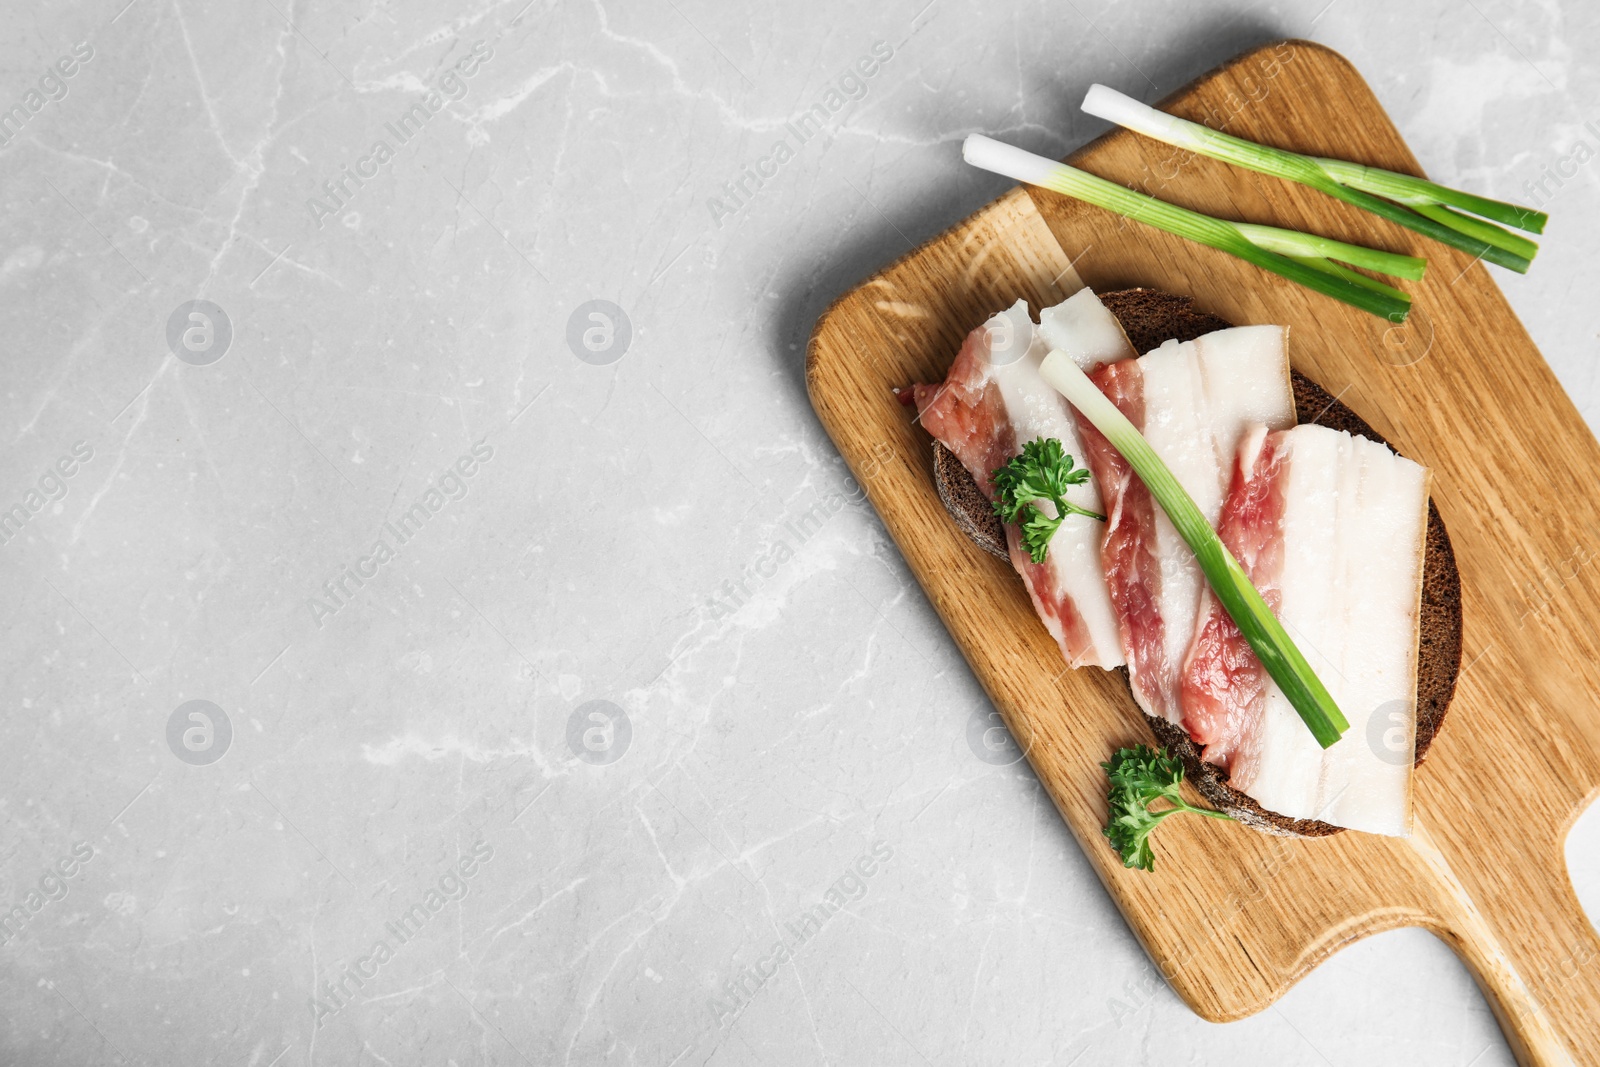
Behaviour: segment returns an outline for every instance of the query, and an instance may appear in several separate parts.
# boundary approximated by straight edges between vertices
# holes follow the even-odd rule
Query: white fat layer
[[[1138,353],[1133,350],[1119,322],[1090,289],[1084,288],[1062,303],[1041,310],[1039,332],[1049,349],[1063,351],[1087,372],[1097,365],[1136,357]]]
[[[1042,379],[1038,368],[1053,346],[1033,324],[1025,302],[1021,301],[988,321],[991,350],[990,374],[1000,390],[1018,447],[1037,438],[1057,438],[1079,466],[1087,465],[1075,417],[1066,399]],[[1125,662],[1100,555],[1103,523],[1088,517],[1073,514],[1065,519],[1050,542],[1046,560],[1053,583],[1068,593],[1089,634],[1091,648],[1073,666],[1093,665],[1111,669]],[[1119,326],[1115,327],[1120,349],[1101,337],[1079,338],[1075,326],[1069,326],[1066,339],[1081,351],[1101,354],[1096,363],[1132,354]],[[1110,317],[1093,293],[1085,288],[1065,303],[1078,305],[1075,313],[1055,322],[1094,321],[1093,308]],[[1105,510],[1097,487],[1091,479],[1068,490],[1068,502],[1101,514]],[[1060,643],[1059,624],[1046,617],[1045,624]],[[1066,304],[1044,311],[1044,318]]]
[[[1284,327],[1267,325],[1224,329],[1188,342],[1169,341],[1139,359],[1143,380],[1145,419],[1141,431],[1214,528],[1217,524],[1239,441],[1249,426],[1257,422],[1278,430],[1294,425],[1295,417]],[[1175,671],[1182,665],[1194,633],[1206,581],[1192,552],[1160,507],[1155,508],[1156,542],[1162,581],[1160,604],[1168,662]],[[1177,700],[1169,701],[1175,715]]]
[[[1269,809],[1294,818],[1314,818],[1353,829],[1402,837],[1410,832],[1420,588],[1426,529],[1427,470],[1376,442],[1319,426],[1303,425],[1286,432],[1279,446],[1285,449],[1284,511],[1279,531],[1284,547],[1279,618],[1351,725],[1346,735],[1323,751],[1275,683],[1267,685],[1258,774],[1245,791]]]

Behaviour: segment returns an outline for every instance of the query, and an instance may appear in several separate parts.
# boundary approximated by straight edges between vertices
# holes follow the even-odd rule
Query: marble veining
[[[523,0],[464,4],[33,0],[8,7],[0,73],[0,324],[6,372],[0,391],[0,624],[9,709],[1,724],[0,1063],[25,1065],[1213,1063],[1510,1064],[1487,1005],[1447,948],[1421,931],[1392,932],[1346,949],[1261,1015],[1221,1027],[1198,1021],[1161,983],[1025,765],[808,408],[802,346],[828,300],[1007,187],[960,164],[959,140],[977,130],[1060,156],[1104,128],[1076,110],[1093,80],[1151,100],[1246,47],[1286,35],[1320,40],[1353,59],[1433,176],[1505,198],[1536,198],[1554,217],[1535,271],[1495,276],[1591,426],[1598,420],[1596,266],[1600,25],[1582,3],[1148,0],[760,4]],[[1600,914],[1600,820],[1588,820],[1568,845],[1577,890]]]

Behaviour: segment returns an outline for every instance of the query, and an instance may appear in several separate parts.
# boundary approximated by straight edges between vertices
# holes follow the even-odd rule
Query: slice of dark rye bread
[[[1416,762],[1420,766],[1439,730],[1454,692],[1462,651],[1462,606],[1459,575],[1449,537],[1435,505],[1430,501],[1421,601],[1417,701]],[[1228,784],[1226,771],[1202,760],[1199,749],[1180,726],[1145,715],[1155,739],[1182,759],[1188,776],[1209,802],[1258,830],[1281,836],[1321,837],[1340,832],[1342,828],[1314,819],[1291,819],[1268,810]],[[1101,300],[1122,325],[1134,350],[1148,353],[1169,338],[1186,341],[1233,324],[1195,308],[1192,299],[1150,289],[1131,289],[1100,294]],[[933,444],[933,472],[939,495],[959,528],[981,548],[1001,558],[1007,558],[1004,530],[987,497],[953,454],[936,440]],[[1323,425],[1388,444],[1367,422],[1305,375],[1291,372],[1298,422]]]

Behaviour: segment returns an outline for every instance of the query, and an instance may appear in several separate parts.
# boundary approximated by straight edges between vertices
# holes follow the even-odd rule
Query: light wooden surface
[[[1459,952],[1484,988],[1521,1063],[1600,1063],[1600,942],[1574,895],[1562,853],[1565,834],[1600,782],[1600,573],[1587,546],[1600,526],[1600,449],[1481,263],[1307,189],[1205,160],[1173,161],[1174,149],[1118,131],[1085,146],[1071,163],[1219,216],[1282,225],[1429,258],[1426,280],[1401,283],[1416,299],[1411,324],[1401,330],[1232,258],[1046,192],[1014,190],[842,297],[819,321],[808,354],[808,387],[817,412],[1141,942],[1178,994],[1202,1016],[1219,1022],[1258,1012],[1334,951],[1367,934],[1409,924],[1431,929]],[[968,543],[944,512],[930,478],[930,442],[890,387],[941,380],[966,332],[1022,295],[1038,310],[1086,284],[1102,289],[1144,285],[1195,296],[1201,307],[1238,323],[1288,323],[1293,361],[1434,473],[1434,492],[1461,566],[1465,620],[1464,667],[1450,716],[1417,780],[1417,832],[1409,842],[1348,833],[1319,841],[1282,841],[1216,820],[1172,820],[1156,837],[1157,872],[1125,871],[1100,834],[1107,807],[1101,762],[1115,746],[1150,739],[1121,679],[1099,670],[1066,671],[1011,568]],[[1295,40],[1251,51],[1173,95],[1163,107],[1264,142],[1420,174],[1417,163],[1359,75],[1336,52]]]

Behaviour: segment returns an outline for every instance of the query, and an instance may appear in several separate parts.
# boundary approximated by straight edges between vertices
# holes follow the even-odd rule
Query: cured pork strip
[[[1111,363],[1091,372],[1091,379],[1144,436],[1214,527],[1218,520],[1239,440],[1253,423],[1281,429],[1294,425],[1295,416],[1286,349],[1286,330],[1279,326],[1248,326],[1217,331],[1188,342],[1170,341],[1138,359]],[[1194,632],[1207,583],[1191,551],[1124,459],[1086,419],[1079,421],[1088,461],[1107,506],[1101,559],[1136,701],[1148,713],[1174,723],[1182,722],[1178,676]]]
[[[1034,324],[1024,301],[990,319],[969,335],[942,385],[914,385],[913,394],[923,426],[956,456],[986,495],[994,499],[992,472],[1019,453],[1023,444],[1039,438],[1058,438],[1066,452],[1081,461],[1084,451],[1075,416],[1065,399],[1041,379],[1037,367],[1052,348],[1061,348],[1086,366],[1135,356],[1116,320],[1093,293],[1085,288],[1062,304],[1041,313],[1042,327]],[[1058,527],[1042,564],[1033,563],[1015,525],[1005,524],[1010,560],[1023,580],[1035,608],[1070,666],[1117,667],[1125,661],[1100,559],[1101,522],[1073,514]],[[1103,513],[1099,491],[1091,480],[1068,491],[1069,503]]]
[[[1346,735],[1323,751],[1209,590],[1182,672],[1183,724],[1209,761],[1229,770],[1229,784],[1279,814],[1400,837],[1410,830],[1419,608],[1427,521],[1428,471],[1376,442],[1312,424],[1278,432],[1254,427],[1241,445],[1218,533],[1288,631],[1351,724]]]

